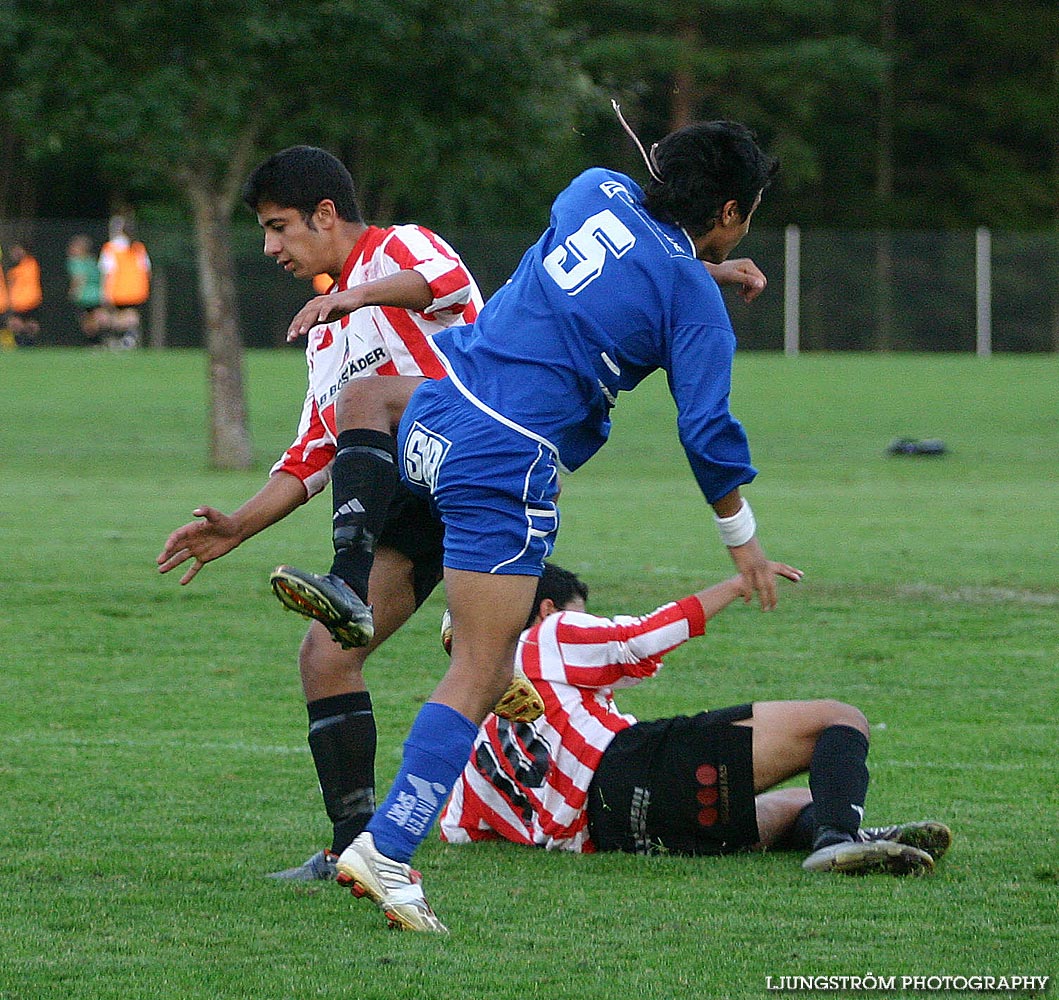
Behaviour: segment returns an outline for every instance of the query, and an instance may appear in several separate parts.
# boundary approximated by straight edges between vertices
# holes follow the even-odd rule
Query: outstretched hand
[[[800,581],[804,574],[800,569],[767,559],[755,535],[744,545],[729,548],[729,552],[742,578],[744,586],[742,595],[745,603],[749,603],[754,593],[758,595],[761,609],[768,612],[777,606],[777,577],[782,577],[794,582]]]
[[[317,296],[309,300],[296,314],[289,325],[286,337],[288,343],[295,341],[298,337],[306,335],[311,328],[319,324],[332,322],[350,314],[361,306],[356,288],[342,291]]]
[[[182,586],[188,584],[205,564],[226,554],[239,545],[242,540],[233,518],[212,507],[202,506],[194,509],[193,514],[202,519],[187,524],[177,529],[169,536],[156,560],[160,573],[167,573],[191,559],[196,560],[179,581]]]
[[[796,583],[801,581],[804,575],[803,571],[787,564],[766,559],[764,566],[764,577],[768,579],[774,594],[776,578],[781,577]],[[756,574],[756,566],[750,574],[742,573],[736,578],[741,581],[741,595],[745,604],[750,604],[756,591],[761,597],[763,610],[768,610],[776,606],[775,598],[769,607],[765,606],[764,594],[761,587],[754,584],[760,579]]]
[[[760,570],[772,586],[772,604],[767,604],[766,590],[762,587],[756,574],[757,563],[753,575],[744,572],[702,590],[696,595],[702,604],[705,616],[707,621],[741,597],[744,603],[750,603],[755,592],[760,594],[763,611],[775,606],[775,581],[779,576],[794,582],[800,581],[803,575],[801,570],[783,563],[762,559]]]

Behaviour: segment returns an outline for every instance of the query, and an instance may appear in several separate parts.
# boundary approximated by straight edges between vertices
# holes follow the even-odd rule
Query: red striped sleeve
[[[334,456],[334,448],[314,401],[311,407],[311,414],[304,428],[300,430],[298,437],[290,446],[281,458],[272,468],[271,472],[282,471],[292,475],[304,482],[326,470]]]
[[[456,254],[431,231],[419,226],[411,226],[412,230],[423,239],[432,252],[429,256],[416,252],[397,234],[387,242],[384,251],[402,270],[416,269],[427,282],[434,300],[432,312],[423,311],[423,315],[429,317],[445,311],[459,315],[468,304],[473,304],[473,280]],[[472,315],[464,318],[469,322],[474,319]]]
[[[395,307],[382,307],[381,311],[389,325],[401,340],[423,375],[429,378],[437,379],[444,376],[445,371],[437,355],[428,342],[428,338],[407,310]]]
[[[435,302],[441,304],[433,310],[423,312],[426,317],[433,317],[442,312],[447,312],[461,316],[465,322],[472,322],[478,313],[473,302],[467,302],[470,286],[469,276],[462,267],[457,267],[429,283]]]
[[[555,640],[559,643],[561,656],[569,683],[584,687],[609,687],[625,677],[640,678],[651,676],[657,672],[664,654],[683,643],[705,625],[701,605],[696,598],[666,605],[652,613],[641,618],[613,621],[570,613],[561,614],[555,629]]]
[[[703,605],[697,596],[691,595],[680,600],[676,603],[687,619],[689,627],[689,637],[695,637],[702,636],[706,629],[706,620]]]

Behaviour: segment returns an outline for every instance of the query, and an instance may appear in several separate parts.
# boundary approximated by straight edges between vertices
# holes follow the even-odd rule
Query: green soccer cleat
[[[270,577],[271,586],[278,600],[286,607],[305,617],[319,621],[326,627],[336,642],[346,649],[367,646],[373,638],[374,630],[372,609],[340,578],[333,574],[319,575],[299,570],[291,566],[281,565],[274,570]]]
[[[447,929],[438,919],[424,897],[420,874],[408,865],[386,857],[376,849],[373,836],[365,831],[341,854],[337,862],[339,884],[350,887],[354,897],[370,899],[383,911],[392,929],[439,933],[448,933]]]

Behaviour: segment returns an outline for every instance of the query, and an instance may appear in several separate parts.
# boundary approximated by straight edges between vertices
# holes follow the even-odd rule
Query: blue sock
[[[439,703],[427,702],[420,710],[405,741],[402,764],[388,795],[378,808],[366,828],[373,836],[378,850],[391,859],[407,863],[426,836],[468,760],[478,729],[469,719],[454,709]]]

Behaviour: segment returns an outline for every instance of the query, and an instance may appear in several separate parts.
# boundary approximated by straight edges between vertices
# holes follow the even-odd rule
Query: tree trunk
[[[883,0],[880,23],[880,47],[886,60],[880,87],[879,124],[877,144],[875,193],[881,210],[880,214],[883,227],[879,234],[875,255],[876,307],[875,350],[891,351],[894,346],[894,311],[892,277],[893,265],[892,239],[889,229],[893,219],[892,207],[895,166],[894,162],[895,100],[894,62],[896,58],[895,35],[895,0]]]
[[[1051,332],[1051,349],[1059,353],[1059,206],[1057,206],[1052,233],[1052,258],[1055,262],[1055,281],[1053,293]],[[1059,50],[1057,50],[1053,61],[1053,115],[1051,119],[1052,139],[1052,172],[1055,190],[1059,190],[1059,125],[1056,121],[1054,110],[1059,110]]]
[[[669,130],[674,131],[695,121],[700,88],[693,67],[693,60],[701,44],[698,30],[693,22],[683,22],[677,26],[677,33],[680,45],[680,52],[677,65],[674,70],[670,106]]]
[[[249,469],[252,458],[248,429],[243,372],[243,350],[239,328],[231,243],[229,199],[210,190],[204,182],[188,184],[196,234],[200,297],[206,328],[206,344],[209,368],[210,415],[210,465],[217,469]]]

